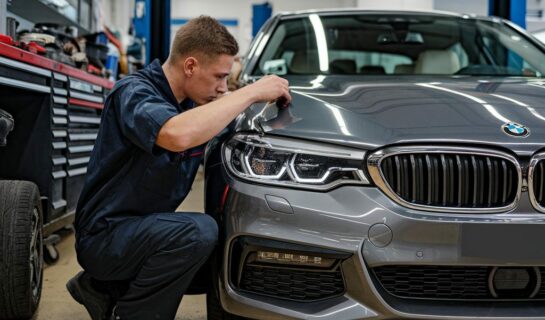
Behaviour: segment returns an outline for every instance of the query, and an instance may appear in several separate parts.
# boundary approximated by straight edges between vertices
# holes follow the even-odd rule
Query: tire
[[[0,319],[31,319],[40,302],[43,277],[42,210],[38,188],[34,183],[23,181],[0,181],[0,271]]]
[[[210,292],[206,294],[207,318],[207,320],[240,320],[247,319],[229,313],[225,311],[222,307],[216,292]]]

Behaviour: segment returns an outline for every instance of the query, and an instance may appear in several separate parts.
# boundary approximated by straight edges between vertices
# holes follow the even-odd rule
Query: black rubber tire
[[[207,320],[240,320],[247,319],[229,313],[225,311],[222,307],[216,292],[210,292],[206,294],[207,318]]]
[[[0,319],[30,319],[34,314],[40,302],[43,277],[43,261],[42,210],[38,188],[34,183],[23,181],[0,181],[0,312]]]

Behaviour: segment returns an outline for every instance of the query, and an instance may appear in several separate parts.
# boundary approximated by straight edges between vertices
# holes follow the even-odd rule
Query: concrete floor
[[[65,287],[66,282],[74,275],[82,269],[77,262],[74,247],[74,234],[68,233],[57,246],[60,254],[60,259],[54,266],[46,266],[44,273],[44,277],[42,298],[35,320],[84,320],[91,319],[84,307],[72,299]],[[193,295],[184,297],[177,313],[176,320],[201,320],[206,319],[205,295]],[[191,211],[204,212],[203,193],[204,184],[202,171],[199,171],[192,189],[185,201],[178,209],[180,211]]]

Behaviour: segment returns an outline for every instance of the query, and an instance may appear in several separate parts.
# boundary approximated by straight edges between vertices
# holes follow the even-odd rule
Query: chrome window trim
[[[416,210],[420,210],[439,213],[443,212],[448,213],[501,213],[510,211],[516,208],[520,200],[522,189],[522,173],[520,165],[516,158],[506,153],[494,150],[470,147],[444,146],[405,146],[403,147],[392,147],[379,150],[369,155],[367,162],[367,166],[371,180],[375,183],[380,190],[385,193],[388,197],[401,206]],[[386,181],[380,166],[383,160],[388,157],[396,155],[409,154],[415,153],[440,154],[463,154],[498,157],[507,160],[514,164],[517,171],[518,181],[516,196],[513,202],[507,206],[488,208],[464,208],[433,206],[414,204],[404,200],[394,192]]]
[[[533,178],[535,167],[540,161],[545,160],[545,153],[540,153],[533,156],[530,161],[528,169],[528,188],[529,196],[532,206],[538,211],[542,213],[545,213],[545,207],[542,206],[538,203],[534,193],[533,180]]]

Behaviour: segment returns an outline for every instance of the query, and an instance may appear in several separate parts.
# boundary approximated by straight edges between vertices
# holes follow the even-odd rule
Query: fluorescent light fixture
[[[329,66],[328,51],[325,33],[324,28],[322,22],[320,18],[317,14],[311,14],[309,16],[316,38],[318,52],[320,69],[322,72],[326,72],[329,70]]]

